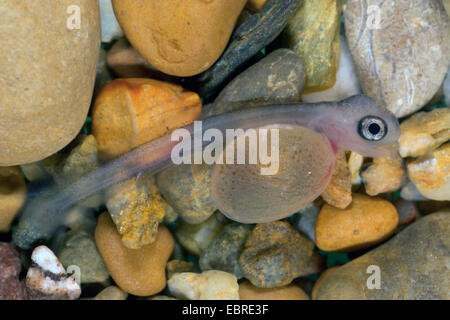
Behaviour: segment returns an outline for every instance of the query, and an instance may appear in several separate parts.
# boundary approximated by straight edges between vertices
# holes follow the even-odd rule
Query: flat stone
[[[78,27],[74,18],[78,12],[72,10],[70,14],[65,13],[75,4],[73,0],[60,0],[56,6],[54,2],[16,1],[8,1],[0,3],[0,10],[3,14],[0,24],[0,48],[0,84],[0,134],[2,138],[0,142],[0,166],[9,166],[34,162],[44,159],[69,144],[76,136],[84,124],[89,108],[93,91],[96,68],[100,45],[100,26],[98,1],[85,1],[78,4],[81,14],[81,22]]]
[[[323,300],[347,299],[380,300],[450,300],[450,275],[449,262],[450,239],[448,231],[450,227],[450,215],[448,211],[429,215],[415,222],[402,231],[387,243],[342,266],[335,269],[326,277],[317,289],[317,300]],[[379,267],[381,284],[379,289],[371,289],[366,285],[375,283],[372,279],[376,274],[372,271],[368,272],[369,265]]]
[[[283,221],[277,221],[268,223],[257,224],[246,242],[239,260],[241,269],[245,277],[255,286],[261,288],[270,288],[283,286],[291,283],[293,279],[303,274],[308,267],[310,259],[313,253],[314,243],[301,235],[288,223]]]
[[[274,40],[280,34],[303,0],[292,0],[288,1],[268,0],[260,12],[251,15],[235,29],[232,35],[227,48],[218,61],[209,69],[197,77],[198,88],[198,92],[203,95],[212,91],[226,81],[234,72],[259,51]]]
[[[413,113],[427,104],[438,90],[442,83],[448,67],[450,55],[450,23],[441,1],[437,0],[398,0],[394,1],[374,0],[363,1],[359,0],[348,0],[344,9],[346,34],[355,63],[364,93],[375,99],[379,105],[384,105],[398,117],[403,117]]]
[[[340,0],[304,0],[294,15],[290,20],[282,34],[284,45],[298,53],[304,62],[306,70],[306,80],[305,93],[320,91],[333,87],[336,81],[336,73],[338,69],[340,49],[340,39],[339,35],[341,20],[342,5]]]

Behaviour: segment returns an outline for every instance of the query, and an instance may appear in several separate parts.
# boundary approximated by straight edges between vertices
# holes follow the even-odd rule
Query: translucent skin
[[[223,132],[227,129],[241,129],[258,128],[274,124],[296,126],[307,128],[327,137],[329,141],[328,148],[333,151],[325,151],[324,166],[328,168],[329,157],[339,149],[352,150],[370,157],[379,157],[391,155],[396,149],[394,145],[398,139],[400,133],[399,124],[395,116],[383,107],[377,106],[374,100],[366,96],[358,95],[337,103],[333,102],[263,106],[219,115],[203,121],[203,132],[208,129],[215,128]],[[101,190],[128,179],[142,172],[151,172],[155,174],[171,165],[171,150],[179,142],[172,142],[170,134],[149,142],[106,164],[94,172],[82,178],[64,190],[45,190],[33,200],[28,202],[23,214],[28,216],[28,219],[21,219],[16,230],[22,233],[22,237],[15,242],[22,248],[29,248],[36,239],[36,231],[31,232],[33,221],[44,219],[48,221],[47,230],[42,230],[42,238],[47,238],[49,233],[61,224],[63,213],[79,201]],[[381,141],[367,141],[359,135],[357,130],[360,119],[369,115],[381,117],[387,125],[387,135]],[[280,219],[280,216],[286,216],[288,211],[298,210],[319,195],[319,191],[306,194],[300,192],[304,196],[291,198],[293,203],[279,211],[272,205],[273,213],[265,213],[264,221]],[[286,165],[289,170],[279,177],[297,176],[308,167],[308,162],[299,157],[297,161],[289,161]],[[239,221],[258,222],[253,214],[251,219],[246,216],[244,207],[237,214],[225,213]],[[308,147],[307,139],[298,145],[308,150],[306,159],[317,162],[315,158],[317,152]],[[302,129],[293,129],[294,135],[287,135],[289,142],[285,144],[286,149],[291,143],[295,144],[295,135],[306,134]],[[223,199],[230,199],[228,190],[228,196],[220,196],[219,188],[215,192],[217,202],[226,210]],[[325,174],[313,169],[315,181],[322,181],[322,176],[327,177],[329,171]],[[191,132],[191,137],[195,137],[194,126],[190,125],[185,128]],[[324,180],[316,190],[322,189],[329,182]],[[324,142],[319,144],[320,149],[326,150],[328,145]],[[298,191],[305,190],[308,186],[300,184]],[[289,178],[286,182],[292,184],[293,179]],[[55,219],[55,211],[61,214]],[[276,201],[276,196],[272,195],[272,201]],[[293,169],[298,164],[298,172]],[[258,194],[263,194],[262,190],[257,190]],[[200,151],[193,148],[192,152]],[[312,137],[316,136],[308,133]],[[299,204],[295,205],[296,200]]]

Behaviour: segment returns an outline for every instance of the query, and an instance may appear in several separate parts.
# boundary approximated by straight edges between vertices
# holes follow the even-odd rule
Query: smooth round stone
[[[360,300],[450,300],[450,272],[449,263],[450,235],[448,231],[450,227],[450,212],[447,210],[442,212],[431,214],[410,225],[388,242],[346,264],[331,271],[321,282],[316,285],[314,296],[319,300],[353,299]],[[378,266],[380,285],[378,290],[374,286]]]
[[[248,281],[243,281],[239,286],[239,292],[240,300],[310,300],[307,294],[299,287],[293,284],[281,287],[275,288],[258,288],[253,285]]]
[[[398,117],[403,117],[413,113],[427,104],[439,89],[444,79],[449,64],[450,54],[450,27],[449,18],[440,0],[372,0],[368,1],[348,0],[344,8],[346,34],[364,93],[375,99],[379,105],[384,105]]]
[[[322,208],[317,219],[315,228],[316,238],[316,244],[321,250],[328,251],[348,251],[368,247],[384,240],[393,233],[398,224],[398,214],[394,206],[389,202],[380,198],[369,197],[361,194],[353,194],[353,199],[351,204],[345,209],[339,209],[326,204]]]
[[[207,69],[219,58],[226,46],[241,11],[246,4],[246,0],[211,1],[205,0],[167,0],[163,1],[155,0],[113,0],[114,9],[118,20],[130,42],[150,64],[165,73],[177,76],[190,76],[195,75]]]
[[[158,293],[163,290],[166,285],[165,267],[174,247],[174,240],[169,230],[163,225],[160,226],[155,242],[138,249],[130,249],[124,246],[115,225],[106,211],[99,218],[97,227],[95,233],[95,238],[98,249],[113,279],[120,288],[128,293],[138,296],[149,296]]]
[[[54,0],[38,1],[18,0],[16,1],[0,1],[0,10],[2,17],[0,24],[0,84],[0,144],[0,166],[8,166],[33,162],[43,159],[63,148],[77,135],[85,122],[92,96],[100,45],[100,30],[98,1],[84,1],[60,0],[56,6]],[[79,30],[72,17],[77,13],[67,14],[68,7],[77,4],[81,12]]]

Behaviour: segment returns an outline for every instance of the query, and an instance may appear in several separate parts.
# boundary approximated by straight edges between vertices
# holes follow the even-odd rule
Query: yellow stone
[[[306,84],[304,93],[308,93],[325,90],[334,86],[336,79],[336,73],[339,65],[340,49],[340,39],[339,35],[340,27],[340,20],[342,9],[342,5],[340,0],[304,0],[297,12],[291,19],[286,28],[283,35],[284,42],[287,47],[293,49],[303,59],[306,70]]]
[[[430,154],[408,162],[407,167],[408,176],[420,193],[429,199],[442,201],[446,200],[450,200],[450,143],[447,143],[436,149]]]
[[[425,155],[450,139],[450,108],[437,108],[430,112],[420,112],[416,113],[402,123],[400,127],[401,129],[401,135],[399,141],[399,152],[402,157],[416,157]]]
[[[352,185],[351,180],[351,174],[347,162],[345,153],[344,149],[338,153],[336,160],[334,171],[331,180],[326,189],[321,195],[324,200],[329,204],[338,208],[344,209],[351,203],[352,199],[351,189]]]
[[[401,158],[392,158],[385,157],[381,158],[376,158],[366,171],[362,172],[362,176],[365,186],[366,193],[372,197],[381,193],[392,192],[401,188],[404,176],[403,163]]]
[[[384,240],[390,236],[394,231],[398,224],[398,214],[394,205],[387,201],[380,198],[372,197],[360,194],[353,194],[353,202],[345,209],[339,209],[326,204],[322,207],[317,219],[315,228],[316,240],[316,244],[321,250],[328,251],[342,251],[346,252],[371,246]]]

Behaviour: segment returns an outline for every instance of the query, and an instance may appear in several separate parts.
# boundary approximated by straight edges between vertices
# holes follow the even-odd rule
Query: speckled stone
[[[400,127],[401,133],[399,140],[399,152],[402,157],[416,157],[425,155],[450,139],[450,108],[438,108],[428,112],[420,112],[416,113],[401,123]]]
[[[0,167],[0,233],[9,231],[11,224],[26,201],[27,189],[24,179],[19,167]]]
[[[364,93],[375,99],[378,104],[387,106],[398,118],[411,114],[424,106],[434,95],[438,90],[444,79],[450,59],[450,23],[441,1],[437,0],[366,0],[348,0],[344,9],[346,34],[357,69]],[[376,13],[368,10],[370,6],[376,6],[379,10],[380,15],[379,24],[377,25]]]
[[[20,282],[19,277],[21,269],[21,263],[19,255],[12,245],[4,242],[0,242],[0,300],[23,300],[27,298],[26,292],[25,288],[24,283]]]
[[[351,203],[352,199],[351,187],[352,187],[351,179],[351,175],[350,171],[348,167],[346,155],[344,150],[342,150],[336,155],[336,159],[333,173],[330,181],[327,187],[321,196],[327,203],[340,209],[344,209]]]
[[[211,216],[217,208],[213,201],[210,188],[211,186],[211,180],[212,168],[206,164],[198,165],[183,165],[183,164],[168,168],[157,175],[157,184],[160,191],[168,203],[179,215],[182,220],[190,224],[197,224],[203,222]]]
[[[338,69],[340,50],[340,38],[339,33],[341,24],[340,20],[342,9],[341,0],[304,0],[300,7],[290,20],[282,35],[286,46],[292,49],[301,56],[304,62],[306,70],[306,80],[305,93],[324,90],[333,87],[336,81],[336,73]]]
[[[217,235],[203,252],[200,257],[199,264],[202,271],[209,270],[221,270],[235,275],[239,279],[244,276],[239,265],[239,257],[244,247],[245,242],[252,230],[252,226],[231,222],[225,226],[221,232]]]
[[[213,215],[203,222],[199,224],[189,224],[181,220],[175,232],[175,235],[181,246],[191,253],[197,256],[200,256],[202,252],[206,249],[211,242],[220,232],[228,220],[219,212],[217,210]]]
[[[450,200],[450,143],[447,143],[432,151],[432,153],[407,162],[407,170],[409,178],[420,193],[424,196],[429,199],[442,201],[446,200]]]
[[[219,86],[243,64],[260,50],[270,43],[279,35],[299,6],[302,0],[292,0],[286,1],[272,0],[268,0],[260,12],[249,16],[239,27],[234,30],[227,48],[218,61],[209,69],[197,78],[200,94],[205,94],[213,90]]]
[[[408,300],[423,300],[427,299],[438,300],[442,299],[446,300],[450,299],[450,276],[449,261],[450,239],[448,231],[450,227],[450,215],[447,209],[447,212],[436,213],[427,216],[410,225],[387,243],[332,271],[323,281],[317,289],[317,299],[322,300],[334,299],[395,300],[403,299]],[[368,266],[378,266],[380,270],[381,282],[380,289],[369,289],[367,285],[374,273],[367,273]]]
[[[68,231],[61,240],[61,245],[55,252],[60,261],[66,269],[70,266],[75,265],[79,267],[81,272],[80,277],[80,281],[82,284],[87,283],[100,283],[106,281],[109,277],[109,273],[96,246],[93,231],[81,228],[80,229]]]
[[[294,51],[287,49],[277,49],[235,77],[221,92],[212,104],[207,105],[203,108],[202,113],[203,118],[219,114],[266,103],[281,103],[296,102],[300,101],[305,81],[305,72],[302,60]]]
[[[99,9],[97,1],[84,1],[60,0],[56,6],[54,1],[36,1],[18,0],[16,1],[1,1],[0,8],[2,15],[0,26],[0,83],[0,137],[0,166],[10,166],[38,161],[60,150],[73,140],[84,124],[91,101],[100,45],[100,32]],[[77,5],[81,10],[81,22],[79,28],[71,29],[67,27],[72,25],[71,14],[66,13],[70,5]]]
[[[293,279],[301,275],[308,267],[314,246],[313,242],[299,234],[289,223],[281,221],[266,223],[256,225],[246,242],[239,260],[241,269],[245,277],[255,286],[261,288],[268,288],[284,286],[292,282]]]
[[[166,207],[166,202],[161,196],[156,185],[154,176],[150,174],[143,174],[138,177],[135,177],[113,186],[106,193],[106,206],[120,234],[123,242],[125,246],[131,249],[137,249],[143,246],[154,242],[158,231],[159,223],[163,221]]]

